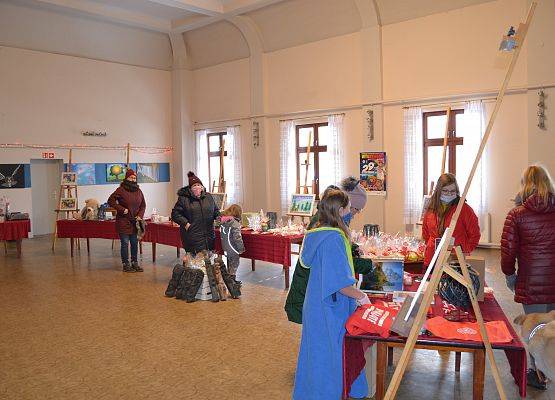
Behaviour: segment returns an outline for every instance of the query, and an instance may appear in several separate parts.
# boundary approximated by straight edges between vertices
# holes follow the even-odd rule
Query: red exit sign
[[[54,159],[55,157],[55,156],[54,152],[43,152],[42,154],[42,158],[45,159]]]

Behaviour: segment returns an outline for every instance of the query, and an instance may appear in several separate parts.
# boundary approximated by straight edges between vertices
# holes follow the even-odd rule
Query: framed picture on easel
[[[217,208],[221,211],[222,211],[226,208],[227,194],[225,193],[210,193],[210,194],[213,198]]]
[[[76,186],[77,184],[77,174],[74,172],[62,172],[61,181],[61,185],[66,186]]]
[[[77,200],[76,198],[72,198],[64,197],[66,198],[61,198],[60,203],[59,211],[76,211],[78,210],[77,205]]]
[[[315,206],[315,194],[292,194],[291,205],[287,214],[291,216],[311,217],[313,215]]]

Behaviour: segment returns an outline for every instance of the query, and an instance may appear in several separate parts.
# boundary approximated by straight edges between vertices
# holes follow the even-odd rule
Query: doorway
[[[32,198],[32,230],[34,235],[44,235],[53,233],[56,216],[54,210],[60,206],[57,203],[60,189],[61,179],[61,174],[63,167],[63,162],[61,159],[53,160],[31,159],[31,166]]]

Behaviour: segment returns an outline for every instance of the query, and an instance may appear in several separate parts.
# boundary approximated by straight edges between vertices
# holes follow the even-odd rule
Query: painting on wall
[[[95,185],[96,181],[95,164],[93,163],[79,163],[71,165],[71,170],[77,174],[77,185]]]
[[[126,165],[122,163],[113,163],[111,164],[106,164],[106,181],[109,183],[117,183],[123,181],[125,178],[126,169],[127,169]]]
[[[155,183],[159,182],[159,163],[137,163],[137,181],[140,183]]]
[[[0,164],[0,189],[10,189],[25,188],[25,179],[24,164]]]
[[[386,178],[386,152],[360,152],[360,182],[369,195],[380,195],[385,196],[387,191]]]

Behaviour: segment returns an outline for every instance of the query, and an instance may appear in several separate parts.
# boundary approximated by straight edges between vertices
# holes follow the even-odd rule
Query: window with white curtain
[[[296,192],[304,192],[304,185],[309,186],[309,193],[314,193],[318,195],[328,186],[332,184],[338,184],[342,177],[344,163],[341,143],[343,128],[343,114],[329,115],[326,122],[320,121],[312,123],[288,120],[280,122],[280,189],[282,213],[287,213],[292,194]],[[307,153],[309,141],[311,146],[309,163],[307,168]]]
[[[431,182],[436,182],[441,171],[441,164],[446,123],[446,111],[423,112],[418,106],[405,109],[404,117],[405,141],[405,224],[410,225],[417,223],[420,219],[423,196],[428,190]],[[448,147],[446,163],[446,172],[450,172],[456,175],[459,186],[462,192],[467,182],[484,133],[485,111],[483,103],[479,101],[465,102],[463,109],[453,110],[449,122]],[[486,154],[484,153],[473,178],[467,198],[468,204],[474,209],[480,220],[480,227],[484,226],[485,215],[486,183],[485,176]]]
[[[241,149],[240,130],[238,126],[227,127],[225,131],[219,130],[202,130],[196,131],[196,173],[209,192],[216,185],[215,192],[222,191],[217,186],[219,182],[221,172],[223,171],[225,183],[225,191],[227,194],[227,203],[231,204],[234,203],[241,204],[243,200],[241,157]],[[223,148],[223,166],[221,163],[221,151]]]

